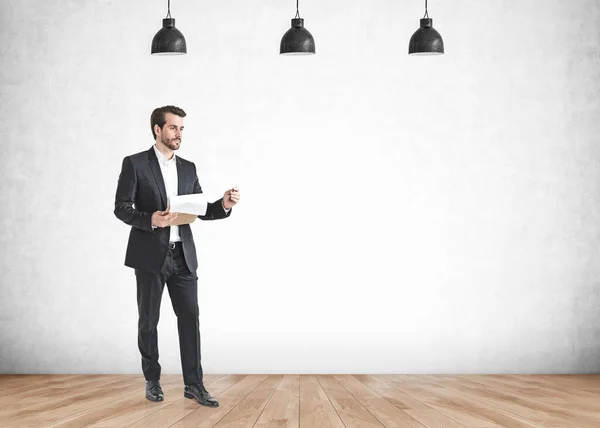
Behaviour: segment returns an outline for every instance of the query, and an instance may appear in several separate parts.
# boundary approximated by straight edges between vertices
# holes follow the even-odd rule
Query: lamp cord
[[[168,0],[168,11],[167,18],[171,18],[170,9],[170,0]]]
[[[295,18],[300,18],[299,11],[299,0],[297,0],[297,12]]]
[[[429,18],[427,8],[427,0],[425,0],[425,13],[424,18]]]

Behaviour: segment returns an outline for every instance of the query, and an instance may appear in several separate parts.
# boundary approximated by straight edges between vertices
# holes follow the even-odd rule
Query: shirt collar
[[[164,164],[170,164],[174,162],[175,162],[176,156],[173,152],[173,156],[171,159],[167,159],[158,149],[157,150],[156,143],[153,147],[156,155],[159,161],[160,162]]]

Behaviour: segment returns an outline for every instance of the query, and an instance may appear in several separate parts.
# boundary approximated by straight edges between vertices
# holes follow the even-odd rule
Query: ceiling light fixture
[[[304,27],[304,19],[300,18],[299,11],[299,0],[297,0],[297,12],[295,17],[291,21],[291,27],[284,35],[281,40],[280,47],[280,54],[285,55],[308,55],[315,54],[315,44],[314,39],[310,32]]]
[[[432,26],[432,19],[428,17],[427,4],[427,0],[425,0],[425,14],[424,18],[420,19],[420,27],[412,36],[409,43],[409,54],[416,55],[435,55],[444,54],[444,46],[442,37]]]
[[[167,16],[163,21],[163,27],[157,32],[152,41],[151,52],[152,55],[182,55],[187,53],[186,42],[183,35],[175,26],[175,19],[171,17],[170,10],[170,0],[168,0],[168,12]]]

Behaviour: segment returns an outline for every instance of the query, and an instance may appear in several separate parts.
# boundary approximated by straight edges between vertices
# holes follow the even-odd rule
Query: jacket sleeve
[[[226,213],[223,206],[223,202],[222,198],[214,202],[207,204],[207,210],[205,215],[201,215],[197,216],[202,220],[214,220],[221,219],[231,216],[232,208]],[[203,193],[197,175],[195,164],[192,163],[194,170],[194,177],[193,194]]]
[[[134,206],[137,188],[137,177],[134,165],[129,157],[125,157],[122,164],[122,169],[119,178],[116,192],[114,214],[118,218],[128,225],[153,233],[151,214],[139,211]]]

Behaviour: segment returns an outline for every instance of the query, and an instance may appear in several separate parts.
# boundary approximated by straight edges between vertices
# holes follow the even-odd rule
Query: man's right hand
[[[163,228],[166,227],[171,226],[171,222],[177,217],[177,213],[168,213],[165,211],[157,211],[152,214],[152,227],[159,227]]]

